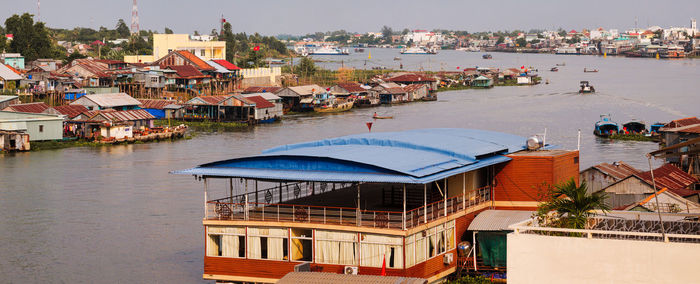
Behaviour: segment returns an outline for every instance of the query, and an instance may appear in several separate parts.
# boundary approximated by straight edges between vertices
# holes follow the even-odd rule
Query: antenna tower
[[[138,15],[137,0],[133,0],[132,12],[131,23],[131,30],[132,34],[139,34],[139,22]]]

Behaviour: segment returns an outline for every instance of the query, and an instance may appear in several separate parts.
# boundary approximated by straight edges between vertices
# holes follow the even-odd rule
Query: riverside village
[[[364,32],[306,30],[298,8],[249,8],[280,23],[247,25],[247,21],[260,21],[224,3],[212,13],[193,8],[185,22],[177,19],[188,12],[173,5],[117,1],[121,10],[84,15],[78,1],[70,0],[75,12],[54,3],[19,4],[3,14],[0,23],[0,209],[0,282],[337,283],[699,283],[694,261],[700,254],[700,73],[700,35],[694,18],[661,20],[666,26],[642,25],[636,15],[625,12],[614,22],[620,27],[600,27],[593,19],[553,25],[535,9],[532,20],[513,22],[522,28],[549,26],[543,29],[506,29],[491,18],[457,19],[458,25],[433,20],[420,23],[432,29],[411,26],[392,16],[378,21],[376,11],[368,11],[366,19],[380,30],[367,30],[365,24],[341,20],[352,10],[318,8],[322,13],[337,13],[343,27]],[[81,15],[80,21],[63,19],[70,14]]]

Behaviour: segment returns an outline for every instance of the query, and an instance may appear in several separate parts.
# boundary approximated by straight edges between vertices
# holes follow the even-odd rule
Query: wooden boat
[[[595,88],[591,85],[590,85],[588,81],[581,81],[580,84],[580,88],[579,93],[591,93],[595,92]]]
[[[565,62],[564,62],[560,64],[557,63],[556,66],[566,66]]]
[[[378,113],[373,113],[375,114],[371,117],[374,119],[393,119],[393,116],[380,116],[376,114]]]
[[[623,124],[623,129],[625,133],[636,134],[646,133],[647,132],[645,123],[638,121],[634,120]]]
[[[557,67],[554,67],[549,70],[552,72],[558,72],[559,71]]]
[[[483,57],[481,58],[486,59],[492,59],[492,55],[490,54],[485,54],[481,56]]]
[[[598,71],[598,69],[590,69],[584,68],[584,72],[589,73],[599,72]]]
[[[326,104],[314,105],[313,109],[315,112],[324,113],[329,113],[342,112],[350,110],[353,106],[353,101],[348,101],[344,102],[328,103]]]
[[[594,135],[606,138],[613,134],[619,133],[619,128],[618,124],[610,119],[610,114],[606,115],[600,115],[601,120],[595,123],[594,131]]]

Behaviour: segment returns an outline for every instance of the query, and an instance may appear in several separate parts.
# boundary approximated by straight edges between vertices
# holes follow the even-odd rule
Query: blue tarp
[[[157,119],[160,119],[165,118],[165,110],[161,109],[158,109],[146,108],[143,110],[145,110],[152,115]]]
[[[180,174],[278,180],[346,182],[370,182],[427,183],[461,173],[492,165],[509,161],[505,154],[519,151],[525,149],[525,137],[496,132],[467,129],[421,129],[399,132],[371,133],[282,146],[265,150],[262,155],[222,161],[201,165],[192,169],[174,172]]]

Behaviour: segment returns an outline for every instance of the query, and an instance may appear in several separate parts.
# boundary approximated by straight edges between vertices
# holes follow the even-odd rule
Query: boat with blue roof
[[[595,123],[594,131],[594,135],[606,138],[610,136],[619,132],[619,125],[615,122],[611,120],[610,114],[605,115],[600,115],[600,120]]]

